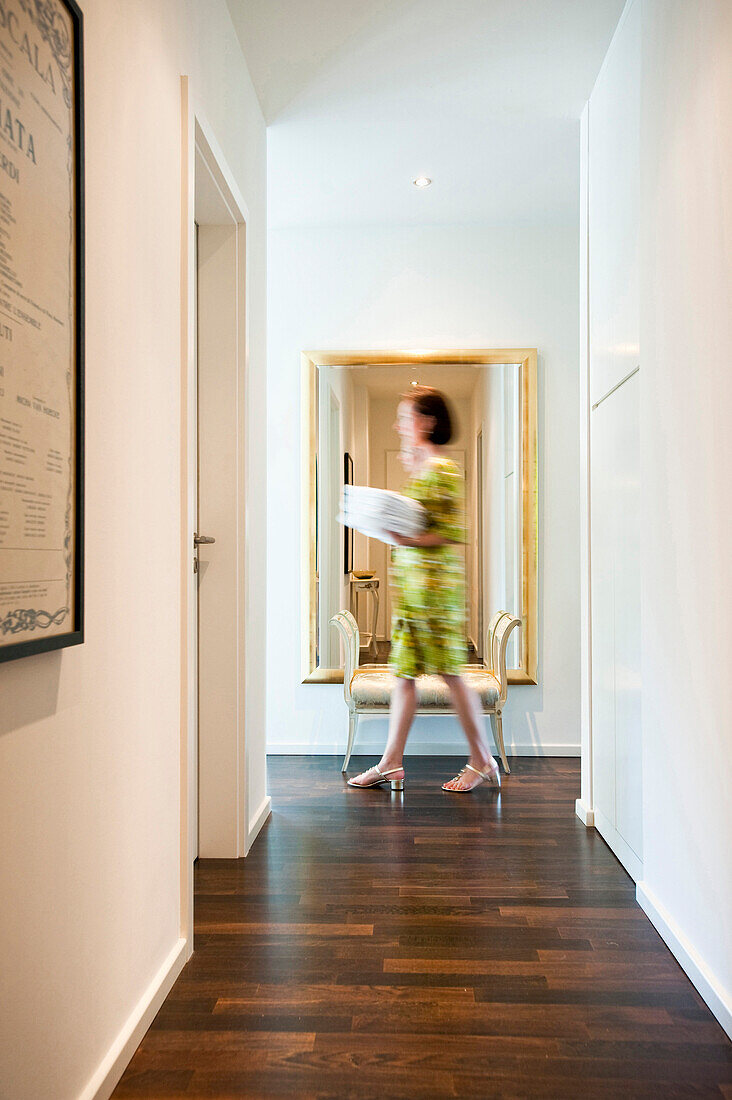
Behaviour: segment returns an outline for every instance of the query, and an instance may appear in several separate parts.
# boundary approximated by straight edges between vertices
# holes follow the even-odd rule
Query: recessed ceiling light
[[[431,178],[424,176],[419,176],[412,180],[414,185],[421,188],[429,186],[432,182]]]

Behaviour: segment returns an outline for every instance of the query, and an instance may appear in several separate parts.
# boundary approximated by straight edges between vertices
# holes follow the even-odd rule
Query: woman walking
[[[463,480],[457,465],[443,452],[453,435],[449,408],[443,395],[432,387],[418,386],[400,400],[395,427],[400,436],[411,474],[402,493],[420,503],[427,513],[424,533],[412,539],[391,534],[396,546],[392,555],[394,595],[390,665],[397,678],[392,697],[387,745],[378,764],[348,781],[351,786],[372,787],[386,781],[400,788],[404,781],[403,753],[417,706],[416,676],[438,673],[446,682],[470,749],[469,761],[457,776],[442,785],[446,791],[468,792],[484,782],[500,787],[499,767],[489,750],[482,727],[483,716],[479,697],[462,678],[461,670],[466,661],[464,568],[458,545],[465,541]]]

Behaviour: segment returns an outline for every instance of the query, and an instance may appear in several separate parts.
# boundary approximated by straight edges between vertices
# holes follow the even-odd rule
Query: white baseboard
[[[253,843],[261,829],[271,813],[271,800],[270,796],[265,796],[259,808],[250,823],[246,838],[246,847],[245,854],[249,853]]]
[[[593,815],[595,828],[635,883],[643,878],[643,864],[641,859],[620,834],[612,823],[603,814],[599,809],[595,808]]]
[[[577,799],[575,805],[575,811],[576,815],[582,822],[588,828],[594,827],[594,811],[588,808],[582,799]]]
[[[697,990],[728,1036],[732,1039],[732,995],[729,990],[724,989],[672,917],[659,901],[645,882],[641,881],[636,885],[636,899]]]
[[[187,960],[187,940],[181,937],[174,946],[133,1010],[89,1082],[80,1095],[78,1100],[108,1100],[141,1041]]]
[[[539,745],[532,743],[507,743],[506,749],[507,756],[530,757],[579,757],[581,752],[579,744],[559,744]],[[267,746],[268,755],[327,755],[344,756],[346,743],[342,740],[337,742],[326,742],[315,745],[305,745],[301,742],[279,742]],[[411,748],[407,744],[406,755],[423,756],[465,755],[465,742],[432,740],[428,743],[422,743]],[[385,739],[371,741],[366,739],[362,740],[357,736],[354,752],[355,756],[379,754],[383,751]]]

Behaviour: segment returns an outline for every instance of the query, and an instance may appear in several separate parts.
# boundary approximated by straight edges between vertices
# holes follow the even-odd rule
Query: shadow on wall
[[[1,666],[0,691],[0,736],[14,731],[55,714],[57,710],[62,657],[61,650],[23,658]],[[7,674],[12,667],[12,675]]]
[[[541,741],[536,721],[535,712],[527,711],[520,714],[521,724],[524,728],[519,734],[518,725],[513,715],[508,716],[508,720],[504,716],[504,737],[507,741],[508,746],[512,741],[518,743],[525,748],[531,745],[536,751],[536,755],[540,755],[538,751]],[[506,736],[510,729],[510,739]]]

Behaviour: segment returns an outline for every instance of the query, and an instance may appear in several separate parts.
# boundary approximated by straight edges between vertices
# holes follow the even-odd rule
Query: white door
[[[246,647],[254,631],[248,627],[249,551],[247,540],[247,477],[248,373],[247,208],[212,134],[196,116],[187,78],[181,80],[184,117],[183,142],[183,325],[184,379],[182,398],[185,425],[182,595],[184,599],[183,706],[185,717],[186,750],[181,757],[182,801],[181,814],[186,836],[181,870],[181,933],[193,944],[193,863],[196,857],[235,858],[245,855],[270,811],[266,796],[252,817],[249,802],[250,763],[258,770],[257,788],[264,769],[261,741],[248,739],[249,710]],[[260,698],[257,684],[254,707]]]
[[[199,303],[198,298],[199,226],[195,223],[194,304],[194,384],[191,403],[195,449],[194,467],[196,471],[196,485],[193,497],[193,515],[194,545],[191,549],[191,560],[189,574],[189,605],[192,609],[192,633],[194,641],[194,658],[192,671],[194,679],[191,700],[193,709],[192,724],[195,734],[190,743],[190,768],[193,791],[191,802],[192,819],[189,823],[193,862],[198,858],[199,846],[199,773],[198,696],[199,667],[198,652],[199,603],[198,598],[198,548],[195,541],[199,532],[198,517],[199,476],[198,419],[198,315]]]
[[[198,839],[195,848],[201,857],[236,858],[246,849],[246,731],[244,726],[246,537],[245,476],[246,314],[245,310],[246,226],[237,217],[210,148],[196,149],[197,295],[196,377],[195,382],[196,430],[193,442],[196,477],[194,511],[195,564],[191,559],[191,583],[196,586],[192,612],[197,624],[191,640],[198,645],[191,664],[194,681],[188,698],[197,715]]]

